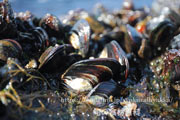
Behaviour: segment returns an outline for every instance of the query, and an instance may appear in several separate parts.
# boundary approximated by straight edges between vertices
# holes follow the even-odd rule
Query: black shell
[[[8,0],[4,0],[3,2],[0,2],[0,39],[4,39],[11,38],[15,37],[17,34],[16,24],[14,18],[14,14],[10,4],[9,4]]]
[[[75,63],[70,67],[69,67],[66,71],[61,77],[62,81],[63,79],[65,83],[68,88],[72,88],[75,92],[82,92],[91,90],[94,86],[98,84],[99,82],[111,80],[109,79],[113,78],[117,78],[114,80],[118,81],[120,77],[120,73],[121,67],[119,63],[119,62],[114,59],[110,58],[96,58],[98,59],[88,60],[83,60]]]
[[[25,32],[27,32],[35,28],[35,26],[33,22],[33,20],[38,19],[29,11],[25,11],[27,12],[21,12],[16,14],[15,18],[17,26],[18,31]]]
[[[149,42],[152,47],[156,49],[153,49],[153,52],[154,56],[158,56],[160,54],[165,51],[170,42],[170,41],[175,33],[176,29],[177,29],[175,25],[171,21],[165,20],[161,22],[156,26],[154,28],[150,33],[149,38]]]
[[[161,16],[164,16],[164,18],[169,19],[178,26],[180,25],[180,20],[179,22],[180,18],[180,15],[177,13],[175,13],[177,12],[172,9],[168,7],[164,7],[161,12]]]
[[[113,58],[117,60],[122,65],[120,66],[124,66],[125,70],[123,71],[125,72],[123,77],[124,77],[124,81],[126,79],[128,74],[129,68],[129,64],[126,54],[122,48],[121,49],[120,45],[114,40],[112,41],[106,45],[100,55],[100,58]]]
[[[87,96],[87,99],[88,103],[89,103],[96,107],[103,107],[108,103],[109,99],[110,96],[117,97],[120,93],[120,88],[117,84],[117,83],[112,80],[104,82],[102,82],[100,83],[91,90]]]
[[[152,46],[157,47],[164,45],[164,44],[167,45],[171,39],[171,38],[173,35],[176,29],[174,28],[176,28],[175,25],[170,21],[166,20],[161,22],[150,32],[149,38],[150,36],[150,42]]]
[[[23,48],[23,51],[29,55],[31,56],[35,54],[36,52],[36,56],[38,52],[39,53],[45,50],[49,45],[49,39],[47,34],[45,30],[40,27],[37,27],[33,29],[29,32],[19,32],[18,39],[17,41],[20,43]]]
[[[90,27],[87,21],[83,19],[80,19],[73,27],[71,30],[70,35],[71,33],[70,38],[70,42],[74,48],[79,50],[79,54],[80,54],[84,57],[85,57],[89,49],[89,45],[90,33]]]
[[[10,39],[2,39],[4,40],[0,40],[0,60],[4,62],[6,62],[8,58],[9,57],[14,58],[18,58],[20,57],[22,53],[22,49],[19,43],[14,40]]]
[[[72,46],[68,44],[63,44],[65,45],[53,46],[55,47],[50,47],[43,53],[39,59],[40,65],[39,64],[39,69],[40,71],[49,72],[56,72],[54,71],[63,72],[68,67],[75,62],[76,62],[77,58],[80,59],[81,59],[81,57],[77,55],[75,55],[71,54],[75,51],[73,47]]]
[[[51,14],[46,14],[41,20],[39,24],[39,26],[41,26],[47,33],[49,37],[55,37],[59,39],[62,39],[64,35],[63,30],[63,26],[59,19],[57,19],[59,18]]]
[[[141,45],[142,37],[142,35],[136,31],[136,29],[128,24],[126,26],[125,41],[125,48],[127,53],[131,53],[132,52],[136,54],[137,54],[138,51]]]

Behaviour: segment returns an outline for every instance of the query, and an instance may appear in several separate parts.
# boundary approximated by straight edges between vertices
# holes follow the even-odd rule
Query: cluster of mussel
[[[130,85],[136,85],[146,73],[146,68],[148,69],[151,63],[153,71],[156,76],[160,75],[162,79],[168,79],[168,85],[173,82],[172,86],[178,84],[179,77],[179,58],[180,54],[179,47],[179,43],[180,39],[179,35],[180,15],[166,6],[157,17],[151,16],[147,9],[135,9],[132,2],[126,0],[123,4],[123,9],[110,13],[101,5],[98,4],[95,8],[93,14],[90,14],[84,10],[79,9],[74,11],[71,11],[66,15],[59,18],[51,14],[46,14],[43,18],[38,18],[28,11],[24,13],[14,13],[8,1],[4,0],[0,5],[0,59],[1,63],[0,74],[0,90],[4,89],[10,79],[15,76],[19,75],[17,80],[21,85],[21,82],[28,82],[22,80],[32,73],[32,74],[39,75],[48,81],[48,87],[42,89],[51,89],[51,85],[55,85],[57,89],[62,87],[72,95],[85,95],[85,102],[99,108],[106,107],[107,103],[111,103],[112,97],[127,97],[128,93],[125,89]],[[11,71],[15,70],[19,65],[23,67],[18,69],[27,74],[22,75],[17,73],[11,75]],[[160,67],[158,63],[153,64],[152,60],[156,60],[159,56],[163,56]],[[16,66],[10,64],[11,58],[15,59],[14,62]],[[26,88],[22,88],[26,90],[30,87],[26,84]],[[41,87],[45,87],[44,83]],[[156,70],[157,67],[161,69]],[[56,79],[52,80],[51,77]]]

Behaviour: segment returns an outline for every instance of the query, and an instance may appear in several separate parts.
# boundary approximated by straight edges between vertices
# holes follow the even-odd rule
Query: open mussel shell
[[[99,57],[100,58],[113,58],[117,60],[122,65],[120,66],[124,66],[125,70],[124,69],[125,74],[124,72],[124,78],[125,76],[124,80],[127,78],[129,69],[129,64],[128,60],[126,56],[126,54],[122,48],[121,49],[120,45],[114,40],[112,41],[105,46]]]
[[[62,72],[73,63],[76,62],[76,59],[81,59],[81,57],[77,55],[70,55],[75,51],[74,49],[71,45],[67,44],[63,44],[65,45],[57,45],[53,47],[52,46],[47,49],[40,57],[39,60],[40,64],[38,68],[39,68],[40,71],[49,72],[53,72],[55,71]]]
[[[48,13],[48,14],[45,15],[41,20],[39,24],[39,26],[41,26],[44,30],[45,28],[45,30],[49,36],[50,37],[55,37],[60,39],[62,37],[63,31],[63,26],[59,19],[57,19],[59,18],[53,15]]]
[[[86,102],[96,107],[103,107],[109,103],[111,98],[110,97],[110,96],[115,97],[117,97],[118,96],[120,92],[120,88],[117,84],[117,83],[112,80],[108,81],[102,82],[97,85],[91,90],[87,96],[87,98]]]
[[[0,59],[2,62],[6,62],[8,58],[8,57],[15,58],[19,58],[22,53],[22,49],[20,45],[17,41],[10,39],[2,39],[4,40],[0,40]]]
[[[63,79],[65,83],[67,88],[71,88],[73,91],[74,92],[78,93],[79,92],[85,92],[89,91],[100,82],[109,80],[112,78],[118,77],[119,79],[119,75],[121,67],[118,61],[114,59],[110,58],[96,58],[98,59],[88,60],[83,60],[75,63],[69,67],[66,71],[61,77],[62,81]]]
[[[71,30],[70,35],[70,42],[74,48],[79,50],[79,54],[83,56],[84,57],[85,57],[89,49],[89,45],[90,31],[90,27],[87,21],[83,19],[80,20],[76,22],[78,23],[75,24]]]
[[[141,34],[137,32],[135,28],[128,24],[126,25],[125,40],[125,46],[126,52],[131,53],[132,52],[136,54],[137,54],[137,52],[139,49],[141,45],[142,37],[142,35]]]

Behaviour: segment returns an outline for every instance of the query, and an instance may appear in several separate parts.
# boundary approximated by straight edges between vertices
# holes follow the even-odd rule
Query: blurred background
[[[13,8],[15,12],[24,12],[28,10],[32,12],[34,14],[39,16],[43,16],[47,13],[51,13],[58,16],[60,15],[67,14],[69,10],[80,8],[82,8],[86,10],[91,11],[93,7],[96,3],[102,3],[106,8],[110,10],[114,9],[118,9],[121,8],[123,0],[8,0],[11,2],[12,8]],[[150,7],[151,5],[153,0],[133,0],[134,3],[136,8],[139,8],[145,6]]]

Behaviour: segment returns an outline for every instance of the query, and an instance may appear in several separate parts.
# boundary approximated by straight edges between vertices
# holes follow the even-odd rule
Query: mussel
[[[153,57],[154,52],[153,54],[152,49],[151,47],[148,40],[146,39],[142,39],[141,45],[138,51],[138,56],[143,59],[147,60],[147,61],[152,59],[154,56]]]
[[[31,56],[32,55],[35,53],[40,53],[46,49],[49,45],[49,39],[47,34],[45,30],[40,27],[36,27],[29,32],[19,32],[17,41],[21,44],[22,47],[24,52],[29,55]]]
[[[45,72],[51,73],[54,72],[62,72],[68,68],[66,67],[68,67],[75,62],[80,59],[81,59],[81,56],[80,56],[76,54],[72,54],[76,51],[75,50],[72,46],[68,44],[63,44],[65,45],[57,45],[53,47],[51,46],[44,52],[43,53],[40,57],[39,60],[40,64],[38,68],[40,71]]]
[[[149,37],[149,41],[150,45],[154,48],[152,52],[153,52],[153,56],[157,56],[159,55],[166,50],[167,47],[170,42],[171,38],[172,39],[175,32],[177,28],[171,21],[165,20],[161,22],[156,26],[154,26],[154,29],[150,32]]]
[[[15,23],[14,15],[13,11],[10,4],[9,4],[8,0],[4,0],[3,2],[0,2],[0,39],[4,39],[11,38],[15,37],[17,34],[16,21]]]
[[[124,45],[123,43],[125,42],[121,39],[124,39],[124,34],[120,29],[116,27],[117,28],[112,29],[114,30],[100,35],[100,38],[95,38],[95,36],[93,35],[91,35],[91,39],[89,49],[88,55],[91,56],[98,57],[99,54],[103,49],[105,45],[114,40],[116,40],[119,44]]]
[[[116,96],[120,95],[120,88],[115,81],[111,80],[110,81],[102,82],[97,85],[91,90],[87,96],[87,98],[86,102],[96,107],[103,107],[108,104],[111,100],[110,96],[111,98],[111,96],[114,97],[118,97]]]
[[[0,59],[1,63],[5,63],[7,61],[8,57],[14,58],[18,58],[20,57],[22,53],[22,49],[20,45],[17,41],[10,39],[2,39],[4,40],[0,40]]]
[[[89,49],[89,45],[90,33],[90,27],[87,21],[83,19],[80,20],[75,24],[71,30],[70,35],[71,33],[70,38],[70,42],[74,48],[79,50],[79,54],[80,54],[84,57],[85,57]]]
[[[41,20],[39,24],[39,26],[43,28],[47,33],[50,38],[52,37],[56,37],[58,39],[63,39],[63,33],[64,35],[63,30],[63,26],[59,19],[57,19],[59,18],[51,14],[46,14]]]
[[[77,93],[81,92],[85,92],[89,91],[100,82],[109,80],[112,78],[118,82],[120,75],[119,73],[123,71],[121,71],[121,66],[117,60],[110,58],[95,58],[97,59],[87,60],[83,60],[75,63],[69,67],[66,71],[61,77],[61,78],[65,83],[66,87],[72,89],[72,91]]]
[[[127,53],[133,52],[133,53],[137,54],[138,51],[141,45],[142,37],[142,35],[136,31],[136,29],[128,24],[126,26],[125,41],[125,48]]]
[[[138,48],[138,56],[141,58],[145,59],[150,60],[156,57],[161,55],[167,48],[177,29],[177,26],[172,22],[168,20],[163,20],[155,21],[154,19],[150,21],[149,22],[147,25],[147,30],[146,30],[149,35],[149,38],[145,38],[145,36],[141,41],[140,48]]]
[[[172,9],[168,7],[164,7],[161,12],[161,16],[163,16],[166,20],[166,18],[171,20],[172,22],[178,26],[180,25],[179,18],[180,20],[180,15],[177,13]]]
[[[127,78],[129,69],[129,64],[128,60],[126,56],[126,53],[124,51],[120,46],[115,40],[112,41],[105,46],[99,57],[102,58],[113,58],[117,60],[121,65],[122,67],[123,65],[126,70],[123,71],[125,71],[124,76],[125,77],[124,80]]]
[[[25,11],[27,12],[21,12],[16,14],[15,18],[17,26],[18,31],[25,32],[31,31],[31,30],[35,28],[35,26],[33,22],[36,18],[37,19],[30,11]]]
[[[172,36],[176,29],[175,30],[176,26],[170,21],[166,20],[162,22],[161,22],[156,26],[154,28],[150,33],[149,38],[150,36],[150,41],[151,45],[157,48],[160,46],[165,45],[167,46],[167,42],[168,44],[169,42],[170,41]]]

